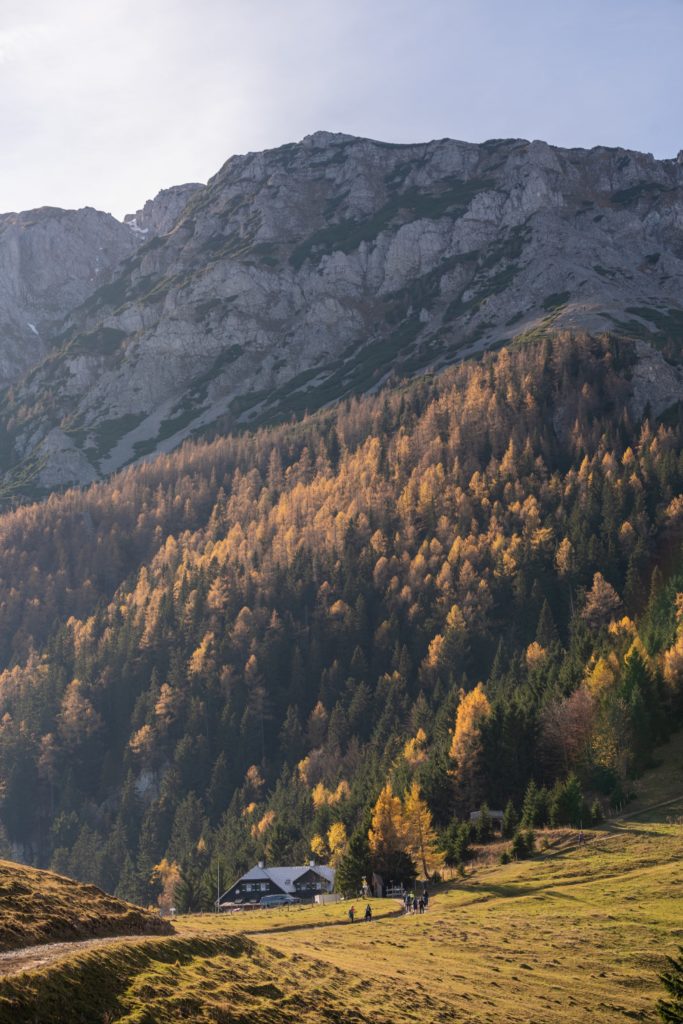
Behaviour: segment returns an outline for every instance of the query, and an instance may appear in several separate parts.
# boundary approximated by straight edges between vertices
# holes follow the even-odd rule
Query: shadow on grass
[[[633,827],[628,825],[623,825],[617,822],[609,822],[604,828],[610,837],[615,836],[635,836],[652,837],[654,832],[650,829]],[[667,824],[659,818],[655,819],[653,818],[650,824]],[[649,822],[643,821],[642,824],[646,824]]]
[[[501,884],[474,882],[468,886],[455,886],[460,891],[470,893],[474,895],[485,894],[492,896],[503,898],[511,898],[524,897],[537,894],[539,892],[543,891],[543,887],[535,886],[521,885],[513,883],[509,884]]]
[[[351,926],[345,911],[345,916],[338,920],[324,921],[313,923],[286,924],[281,926],[275,925],[268,926],[265,921],[262,927],[241,930],[240,935],[249,936],[269,934],[275,934],[298,931],[308,931],[327,928]],[[354,922],[354,927],[388,919],[404,916],[403,908],[373,915],[372,922],[365,922],[360,914]]]

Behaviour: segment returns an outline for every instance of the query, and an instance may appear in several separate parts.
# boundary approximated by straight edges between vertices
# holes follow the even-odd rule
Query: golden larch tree
[[[400,798],[393,793],[391,783],[387,783],[380,793],[372,813],[371,826],[368,833],[369,845],[375,861],[381,870],[383,866],[391,863],[397,852],[404,851],[406,846],[403,810]]]
[[[334,822],[328,830],[327,837],[327,843],[330,853],[330,863],[333,867],[337,867],[340,861],[347,851],[348,843],[346,828],[343,822]]]
[[[491,706],[480,682],[473,690],[466,694],[462,693],[456,716],[455,727],[449,755],[454,764],[452,772],[455,781],[456,791],[459,802],[472,808],[478,806],[483,795],[481,781],[483,753],[482,730],[491,713]]]
[[[422,797],[418,783],[414,780],[404,799],[403,810],[406,850],[413,860],[424,879],[428,879],[443,866],[444,855],[438,848],[438,838],[433,826],[432,815],[426,802]]]

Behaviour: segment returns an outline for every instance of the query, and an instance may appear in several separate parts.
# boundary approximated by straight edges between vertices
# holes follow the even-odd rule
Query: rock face
[[[138,244],[130,231],[109,215],[88,208],[77,211],[43,208],[22,213],[0,215],[0,386],[17,379],[45,355],[66,314],[81,303],[99,286],[108,282],[113,268],[136,248]]]
[[[124,223],[139,235],[152,237],[165,234],[173,228],[194,192],[203,188],[203,184],[189,183],[163,190],[152,200],[148,200],[142,209],[124,218]]]
[[[273,421],[379,385],[391,373],[402,375],[438,368],[477,351],[560,328],[615,331],[640,342],[641,369],[634,372],[634,409],[676,401],[683,393],[677,369],[660,388],[651,379],[683,350],[683,164],[617,149],[565,150],[522,140],[498,140],[479,145],[444,140],[418,145],[391,145],[322,132],[278,149],[231,158],[205,187],[193,185],[167,190],[111,233],[124,248],[106,265],[120,261],[103,285],[78,292],[56,339],[37,324],[48,358],[10,391],[2,411],[16,461],[42,450],[41,483],[84,482],[154,452],[172,448],[193,432]]]

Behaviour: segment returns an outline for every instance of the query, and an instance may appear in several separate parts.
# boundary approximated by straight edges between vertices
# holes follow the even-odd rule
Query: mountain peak
[[[377,388],[389,376],[434,371],[483,350],[561,330],[614,331],[663,349],[671,360],[679,357],[683,332],[683,259],[678,230],[683,214],[683,179],[679,164],[616,148],[562,149],[538,140],[493,140],[480,144],[443,140],[411,145],[395,145],[319,130],[298,143],[230,159],[206,185],[188,184],[164,190],[123,224],[113,222],[84,249],[86,268],[107,263],[63,308],[66,319],[48,321],[27,307],[20,310],[21,345],[36,341],[52,357],[15,387],[6,408],[14,460],[50,446],[49,483],[82,482],[177,445],[185,438],[219,426],[228,430],[281,420],[350,394]],[[52,242],[51,258],[72,245],[67,233]],[[25,288],[7,281],[5,294]]]
[[[359,141],[359,138],[353,135],[339,132],[334,132],[323,130],[319,130],[305,136],[301,141],[301,145],[317,146],[325,146],[337,143],[341,143]]]

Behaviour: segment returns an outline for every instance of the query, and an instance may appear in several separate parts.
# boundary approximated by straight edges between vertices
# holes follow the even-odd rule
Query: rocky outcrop
[[[617,149],[565,150],[525,140],[498,140],[479,145],[444,140],[418,145],[391,145],[322,132],[278,149],[231,158],[207,185],[166,190],[122,226],[134,244],[106,285],[97,289],[70,315],[58,347],[8,398],[5,411],[17,460],[27,458],[51,437],[50,469],[42,469],[44,483],[87,479],[178,444],[183,438],[217,424],[228,428],[277,420],[381,384],[389,375],[421,372],[517,338],[522,341],[556,329],[614,330],[674,359],[683,335],[683,167],[680,162]],[[649,377],[634,375],[634,409],[640,408]]]
[[[646,342],[638,341],[636,345],[637,360],[632,375],[632,386],[631,409],[636,419],[640,419],[647,412],[656,417],[683,399],[683,366],[674,364],[665,359],[662,353]]]
[[[138,243],[127,229],[111,216],[89,208],[76,211],[42,208],[22,213],[0,215],[0,386],[17,379],[48,352],[61,328],[63,318],[110,278],[113,268],[138,247]]]
[[[160,191],[154,199],[146,202],[141,210],[124,218],[124,222],[128,227],[139,235],[152,237],[168,233],[174,227],[194,193],[204,187],[197,183],[189,183]]]

